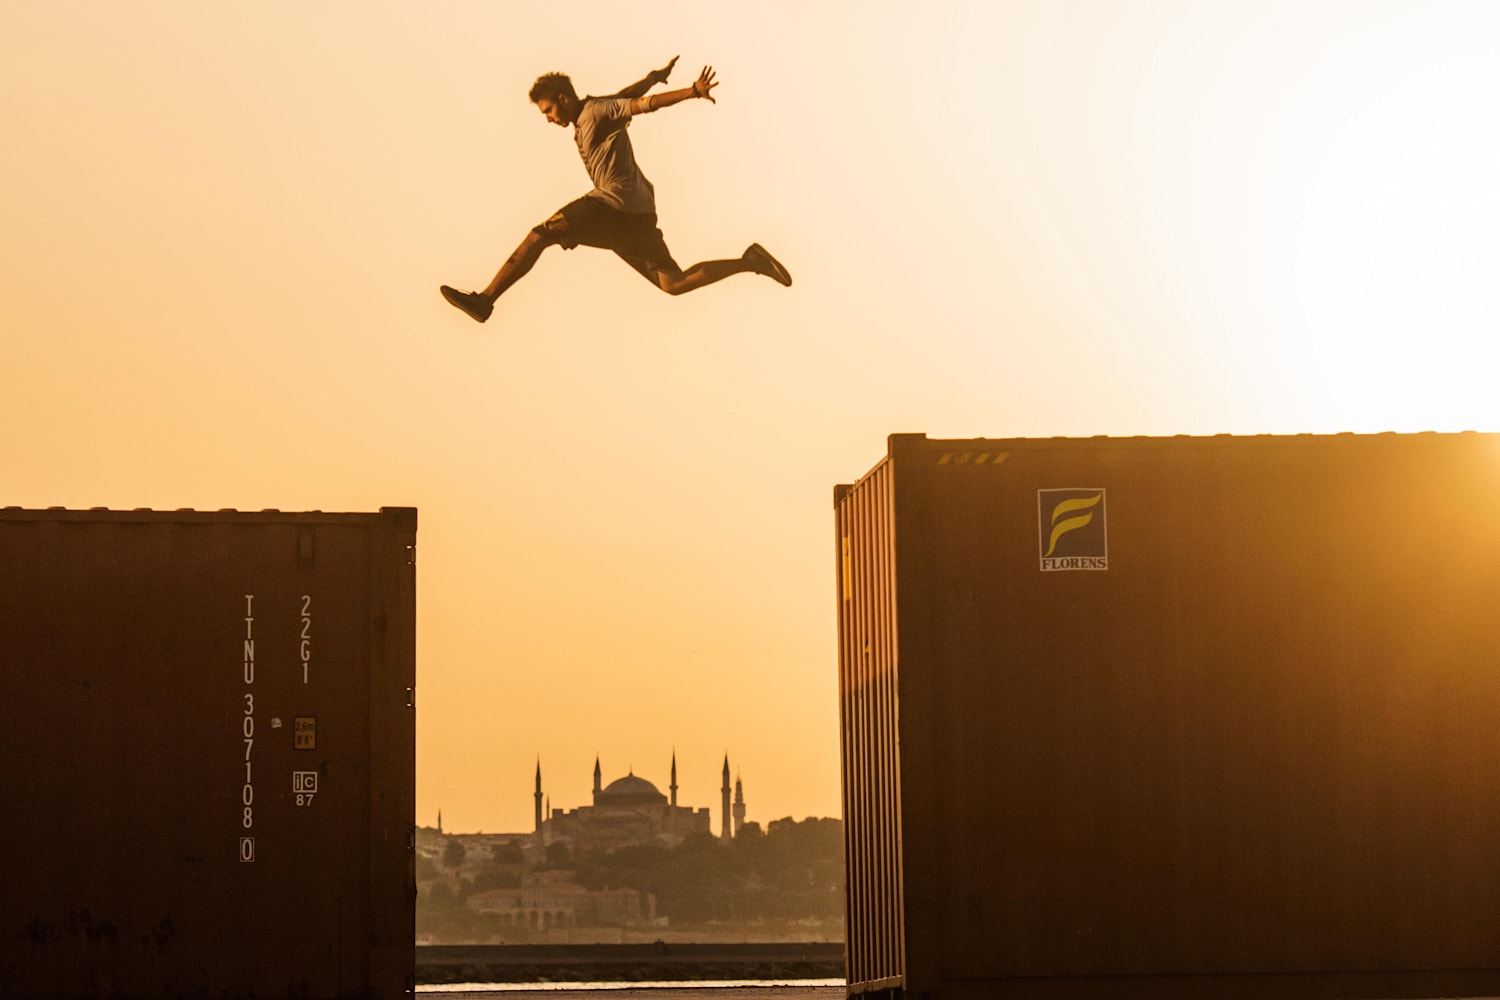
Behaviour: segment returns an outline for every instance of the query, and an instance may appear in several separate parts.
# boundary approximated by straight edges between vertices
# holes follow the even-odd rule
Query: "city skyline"
[[[712,814],[711,830],[717,836],[722,824],[719,814],[723,809],[724,769],[729,768],[730,777],[728,786],[731,796],[729,817],[733,820],[737,807],[746,805],[742,790],[743,772],[732,762],[730,753],[725,750],[719,773],[719,785],[713,791],[712,796],[702,800],[704,810]],[[678,791],[684,787],[677,779],[677,753],[673,750],[667,768],[667,783],[656,780],[649,769],[637,769],[633,763],[612,778],[610,770],[603,765],[604,755],[596,752],[597,781],[604,789],[623,778],[634,777],[645,779],[656,789],[670,789],[670,804],[677,805]],[[552,818],[554,809],[567,810],[570,805],[583,805],[598,794],[599,788],[593,785],[577,797],[559,799],[559,805],[552,806],[553,796],[546,776],[548,771],[542,758],[539,754],[535,761],[536,773],[533,788],[528,797],[544,796],[539,812],[544,820]],[[430,828],[454,835],[466,834],[520,837],[532,837],[535,833],[535,821],[524,829],[504,830],[456,830],[442,819],[443,810],[440,804]],[[763,828],[771,821],[781,819],[838,818],[834,816],[795,816],[785,815],[749,821]],[[418,815],[418,826],[429,826],[424,817]]]

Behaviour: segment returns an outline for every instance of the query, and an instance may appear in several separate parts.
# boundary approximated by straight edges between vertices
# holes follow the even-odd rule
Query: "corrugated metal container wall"
[[[860,918],[846,921],[846,976],[871,987],[899,985],[903,971],[901,904],[901,811],[896,714],[894,604],[889,469],[885,464],[867,476],[866,488],[838,505],[842,588],[839,613],[841,731],[843,735],[843,802],[846,827],[846,909]],[[857,584],[852,576],[855,565],[861,574]]]
[[[1500,437],[1424,434],[1217,438],[941,441],[895,434],[886,460],[855,486],[838,488],[840,660],[849,899],[849,992],[931,997],[1414,996],[1500,994],[1500,658]]]
[[[0,511],[0,666],[7,692],[0,700],[0,797],[7,811],[0,833],[0,995],[38,998],[211,996],[233,997],[388,998],[411,989],[414,964],[415,511],[398,507],[371,514],[22,510]]]

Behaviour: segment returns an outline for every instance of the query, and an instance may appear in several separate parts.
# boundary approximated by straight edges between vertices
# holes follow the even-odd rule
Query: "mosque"
[[[550,808],[550,799],[544,814],[544,798],[540,760],[537,765],[535,795],[535,847],[539,853],[555,842],[568,845],[575,854],[588,851],[606,852],[637,844],[674,846],[691,833],[712,833],[711,809],[678,806],[677,759],[673,752],[671,765],[670,796],[664,794],[650,781],[630,773],[603,786],[601,764],[597,756],[593,777],[593,804],[568,810]],[[726,843],[738,835],[746,819],[742,783],[735,778],[732,802],[728,755],[724,760],[720,838]]]

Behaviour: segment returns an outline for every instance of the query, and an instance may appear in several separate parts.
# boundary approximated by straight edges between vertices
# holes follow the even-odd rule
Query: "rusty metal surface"
[[[1413,995],[1446,982],[1470,994],[1500,991],[1500,790],[1500,614],[1500,521],[1491,515],[1500,487],[1500,443],[1494,435],[1419,435],[941,441],[897,434],[886,459],[860,483],[836,491],[851,992],[904,989],[908,995],[1120,995],[1133,983],[1154,995],[1171,995],[1171,984],[1229,995]],[[893,803],[901,839],[892,840],[887,809],[870,803]],[[878,736],[895,719],[897,746]]]
[[[414,960],[414,873],[410,845],[414,799],[414,510],[393,508],[374,514],[18,510],[0,510],[0,665],[8,691],[0,703],[0,794],[8,816],[0,828],[0,995],[39,997],[394,997],[409,987]]]

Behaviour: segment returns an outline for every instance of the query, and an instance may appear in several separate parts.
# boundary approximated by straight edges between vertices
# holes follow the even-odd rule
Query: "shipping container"
[[[840,701],[847,869],[849,994],[907,998],[1034,997],[1407,997],[1500,995],[1500,435],[1426,434],[940,440],[894,434],[885,458],[854,485],[836,487]]]
[[[414,989],[415,509],[389,508],[370,514],[121,511],[0,509],[0,739],[0,996],[40,998],[390,998]]]

